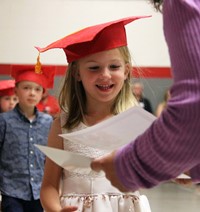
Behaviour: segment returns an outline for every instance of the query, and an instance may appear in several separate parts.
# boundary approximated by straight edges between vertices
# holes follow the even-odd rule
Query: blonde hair
[[[67,119],[65,124],[63,127],[70,130],[78,126],[81,121],[83,121],[84,114],[86,114],[86,97],[84,88],[81,81],[78,81],[76,75],[78,72],[78,65],[77,61],[76,61],[69,64],[64,81],[59,97],[59,103],[61,108],[67,115]],[[115,115],[126,110],[131,107],[137,105],[137,102],[135,98],[132,94],[131,87],[131,76],[132,70],[130,70],[122,88],[118,95],[117,95],[113,104],[110,112]],[[127,46],[118,48],[126,64],[130,64],[130,69],[132,69],[130,53]]]

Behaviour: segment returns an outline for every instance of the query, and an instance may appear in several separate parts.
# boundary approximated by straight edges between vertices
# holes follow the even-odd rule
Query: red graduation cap
[[[0,83],[0,97],[3,96],[10,96],[14,95],[15,91],[14,93],[15,84],[15,80],[1,80]]]
[[[15,78],[16,83],[20,82],[21,81],[31,81],[36,83],[42,86],[44,89],[53,87],[55,71],[55,66],[48,66],[42,67],[39,61],[39,57],[38,56],[38,61],[36,65],[13,65],[12,68],[11,74],[13,78]]]
[[[91,54],[123,46],[127,46],[127,41],[126,34],[125,25],[137,19],[151,17],[149,16],[132,16],[134,17],[129,17],[114,21],[96,25],[85,28],[79,31],[69,35],[61,39],[56,41],[44,48],[36,47],[39,52],[44,52],[50,49],[57,48],[63,48],[67,58],[68,63],[72,62],[76,60]]]

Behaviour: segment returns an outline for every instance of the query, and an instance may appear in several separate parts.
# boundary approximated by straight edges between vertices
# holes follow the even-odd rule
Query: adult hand
[[[174,182],[181,185],[186,186],[192,186],[193,184],[192,180],[190,179],[173,179],[175,180],[171,180]]]
[[[113,186],[117,188],[121,191],[124,192],[128,192],[128,191],[122,184],[119,180],[117,176],[114,163],[114,160],[116,152],[117,151],[113,151],[113,152],[106,155],[98,158],[92,161],[91,166],[91,168],[95,171],[99,172],[100,171],[104,171],[107,179],[110,181]]]
[[[186,179],[188,178],[183,179],[185,178],[177,178],[171,181],[173,181],[174,182],[184,186],[192,186],[193,184],[193,182],[191,178]],[[189,171],[184,173],[185,175],[190,177],[190,175]]]

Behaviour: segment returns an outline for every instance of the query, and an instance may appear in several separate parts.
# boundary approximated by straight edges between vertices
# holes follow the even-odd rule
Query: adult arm
[[[174,83],[170,92],[171,98],[166,109],[158,119],[140,136],[136,140],[108,156],[95,161],[91,166],[95,169],[102,169],[106,172],[106,176],[110,179],[113,184],[122,190],[126,188],[129,190],[137,190],[140,188],[150,188],[160,183],[176,177],[183,172],[190,170],[191,175],[194,180],[200,179],[200,171],[199,167],[200,161],[200,135],[199,131],[200,127],[200,52],[200,1],[196,0],[164,0],[163,10],[164,30],[166,40],[168,45],[174,81]]]

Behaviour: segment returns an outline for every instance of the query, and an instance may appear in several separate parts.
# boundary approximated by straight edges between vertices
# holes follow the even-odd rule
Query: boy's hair
[[[59,97],[59,103],[62,110],[67,113],[67,119],[65,124],[63,127],[70,130],[71,129],[75,128],[81,121],[83,121],[84,114],[86,114],[86,98],[85,91],[83,87],[82,82],[77,80],[76,77],[77,72],[78,68],[78,64],[77,61],[76,61],[69,64],[61,91]],[[132,93],[131,88],[131,76],[132,70],[130,70],[126,80],[125,79],[124,84],[121,90],[117,96],[113,104],[110,112],[115,115],[126,110],[131,107],[137,105],[137,102]],[[126,64],[130,64],[130,67],[132,67],[131,62],[131,58],[130,53],[127,46],[123,46],[125,47],[120,47],[118,48]]]

